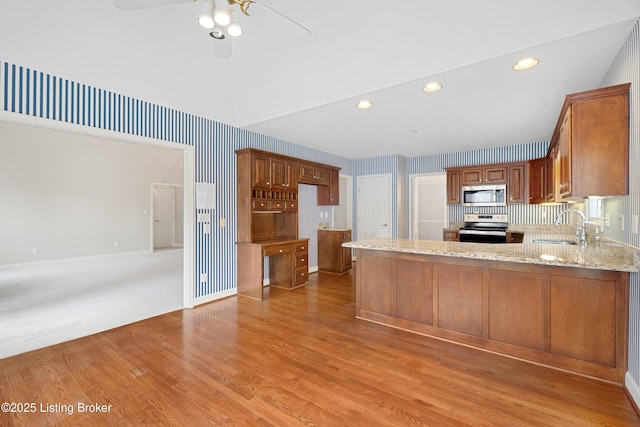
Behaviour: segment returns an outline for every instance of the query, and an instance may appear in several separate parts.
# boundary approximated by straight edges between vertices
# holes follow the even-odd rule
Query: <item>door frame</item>
[[[194,307],[195,273],[195,216],[188,213],[195,211],[194,193],[195,189],[195,146],[128,134],[124,134],[114,131],[90,127],[33,116],[0,110],[0,120],[20,124],[96,137],[124,142],[167,148],[173,148],[183,152],[183,179],[184,195],[183,208],[184,212],[183,231],[184,235],[183,264],[183,308],[190,308]]]

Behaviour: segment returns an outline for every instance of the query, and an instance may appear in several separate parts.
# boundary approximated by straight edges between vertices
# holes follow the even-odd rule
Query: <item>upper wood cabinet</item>
[[[507,166],[502,165],[498,166],[474,167],[465,168],[461,170],[461,186],[474,185],[497,184],[504,184],[508,182],[508,170]]]
[[[529,161],[529,203],[534,204],[538,204],[547,201],[547,160],[545,157]]]
[[[446,183],[447,187],[446,189],[447,193],[447,204],[461,204],[461,185],[460,181],[461,169],[447,169]]]
[[[520,204],[528,202],[528,165],[525,163],[516,163],[508,166],[508,183],[507,187],[508,199],[508,203],[513,204]]]
[[[320,165],[312,163],[306,162],[300,162],[299,177],[299,182],[302,183],[317,185],[330,185],[330,178],[329,174],[330,168]]]
[[[339,169],[330,168],[329,171],[329,185],[319,185],[317,189],[317,195],[318,205],[339,205]]]
[[[269,189],[271,188],[271,160],[268,154],[259,152],[251,153],[251,184],[252,188]]]
[[[318,205],[337,205],[339,201],[339,168],[255,149],[243,149],[237,151],[238,229],[238,241],[247,242],[266,241],[285,238],[297,238],[298,184],[301,180],[301,163],[306,171],[312,171],[313,181],[308,183],[318,186]]]
[[[263,152],[251,152],[251,160],[252,188],[257,189],[291,190],[297,189],[298,175],[298,162],[287,159],[287,158]]]
[[[523,162],[517,163],[507,163],[491,165],[476,166],[453,168],[447,168],[447,204],[461,204],[461,186],[478,185],[507,184],[508,198],[508,203],[527,203],[529,179],[528,174],[528,165]]]
[[[551,142],[547,157],[552,158],[554,163],[555,193],[555,201],[563,201],[590,196],[616,196],[628,194],[629,148],[629,83],[570,95],[565,100]]]
[[[298,162],[293,161],[280,157],[271,157],[270,163],[271,167],[271,189],[286,189],[288,190],[297,189],[298,179]]]

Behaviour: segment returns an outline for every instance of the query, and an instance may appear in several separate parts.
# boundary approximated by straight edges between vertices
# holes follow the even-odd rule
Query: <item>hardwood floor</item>
[[[623,426],[640,425],[640,419],[621,386],[561,372],[355,319],[355,285],[352,274],[340,276],[322,273],[313,274],[308,286],[291,291],[270,288],[263,302],[235,296],[190,310],[178,311],[84,338],[0,360],[0,402],[15,402],[13,409],[34,409],[33,413],[0,413],[0,425],[252,425],[385,426],[433,425],[442,426],[537,426],[594,425]]]

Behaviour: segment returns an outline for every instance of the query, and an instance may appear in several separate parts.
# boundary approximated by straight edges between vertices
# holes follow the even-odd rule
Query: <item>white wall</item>
[[[7,122],[0,122],[0,237],[0,265],[146,250],[150,247],[151,182],[183,184],[183,160],[181,151],[118,141]]]

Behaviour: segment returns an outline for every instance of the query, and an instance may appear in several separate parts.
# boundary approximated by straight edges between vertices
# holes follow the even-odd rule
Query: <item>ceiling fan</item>
[[[306,27],[260,0],[113,0],[114,5],[120,9],[128,11],[143,9],[181,3],[202,1],[203,5],[198,18],[199,24],[210,31],[209,35],[215,40],[214,49],[216,57],[223,59],[231,57],[231,38],[241,36],[243,31],[238,19],[238,9],[244,16],[249,16],[249,7],[254,4],[263,8],[281,19],[292,31],[293,38],[302,42],[308,42],[311,38],[312,32]]]

